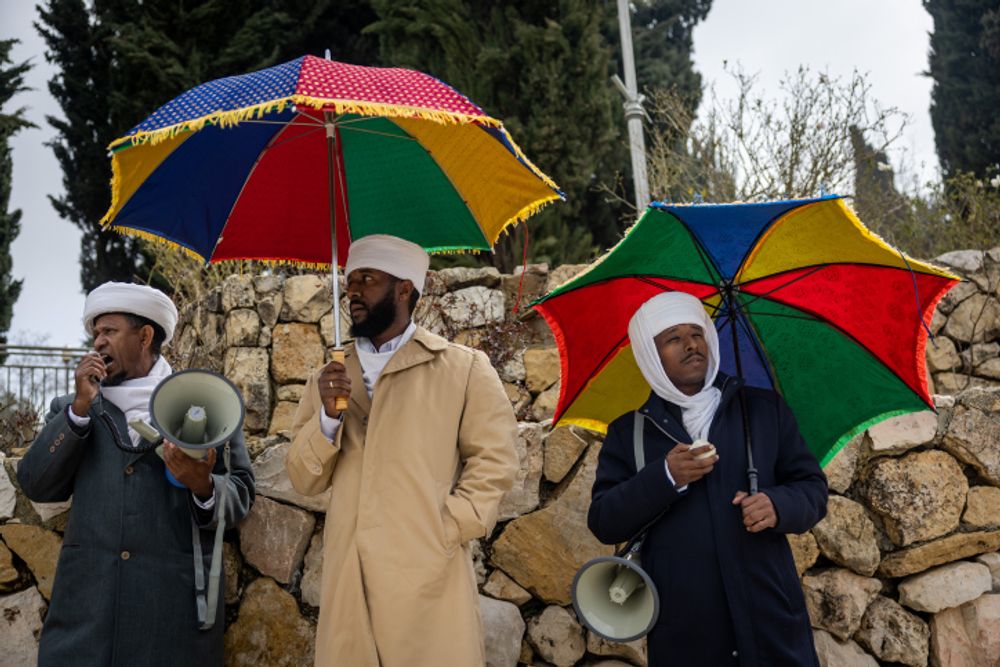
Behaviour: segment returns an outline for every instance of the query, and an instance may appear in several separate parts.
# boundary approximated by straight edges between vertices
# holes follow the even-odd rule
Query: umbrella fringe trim
[[[563,197],[557,194],[552,195],[532,202],[522,208],[516,213],[505,221],[496,235],[490,242],[491,246],[496,243],[500,236],[509,234],[509,228],[521,222],[525,222],[536,213],[546,207],[553,202],[563,200]]]
[[[115,140],[107,147],[112,151],[124,149],[147,143],[154,145],[173,138],[183,132],[194,132],[202,129],[207,125],[216,125],[222,128],[233,127],[244,121],[262,117],[269,112],[280,112],[292,104],[306,106],[314,109],[331,108],[337,113],[354,113],[365,116],[375,116],[417,118],[444,124],[475,124],[503,129],[501,121],[485,115],[479,116],[414,107],[348,100],[333,100],[300,95],[287,97],[229,111],[218,111],[169,126],[150,131],[141,131]],[[548,178],[523,158],[544,181]],[[517,155],[522,155],[515,145]]]
[[[554,190],[558,193],[557,199],[565,200],[566,196],[555,182],[535,165],[523,152],[510,135],[502,124],[496,126],[503,134],[507,144],[520,162],[521,162],[546,185]]]
[[[99,223],[103,229],[107,230],[111,223],[113,216],[117,213],[119,205],[122,176],[120,163],[117,154],[112,154],[112,176],[110,184],[111,190],[111,202],[108,210],[100,220]]]
[[[130,227],[119,225],[109,226],[111,225],[104,225],[105,230],[109,229],[123,236],[131,236],[139,238],[164,245],[173,249],[182,251],[189,256],[206,264],[205,258],[199,253],[186,246],[147,231]]]

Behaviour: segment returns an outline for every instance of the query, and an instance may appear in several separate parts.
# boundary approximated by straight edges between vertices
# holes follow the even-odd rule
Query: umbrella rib
[[[589,381],[583,383],[574,393],[571,399],[566,402],[566,407],[559,416],[560,419],[592,382],[596,377],[599,370],[605,366],[609,361],[613,357],[624,347],[624,342],[628,337],[627,334],[621,337],[599,361],[595,366],[593,371],[587,374]]]
[[[750,319],[750,315],[744,303],[743,305],[738,298],[733,300],[736,304],[737,310],[743,314],[743,322],[737,317],[735,318],[731,315],[727,316],[727,320],[723,327],[728,325],[734,321],[739,322],[734,328],[733,336],[738,339],[738,332],[737,327],[742,327],[746,334],[758,358],[762,361],[764,369],[767,374],[773,388],[780,393],[780,384],[777,379],[777,374],[774,369],[769,357],[766,353],[765,349],[760,343],[760,336],[752,326]]]
[[[294,119],[290,122],[273,120],[255,119],[250,119],[239,122],[240,124],[291,125],[295,124]],[[318,123],[308,115],[300,114],[295,118],[308,119],[309,122],[301,123],[315,126],[321,128],[324,126],[320,123]]]
[[[352,132],[366,133],[381,136],[397,139],[407,140],[416,142],[417,140],[413,137],[408,135],[404,136],[380,131],[364,129],[353,127],[341,128],[343,129]]]
[[[750,294],[751,298],[746,305],[750,305],[759,299],[769,297],[775,292],[791,285],[800,280],[804,279],[813,275],[821,270],[831,265],[825,264],[823,265],[818,265],[806,272],[801,274],[785,283],[777,286],[766,292],[761,294]],[[746,292],[742,292],[743,294],[747,294]]]
[[[290,143],[295,141],[312,135],[322,130],[322,127],[318,127],[310,129],[296,136],[290,137],[266,146],[262,152],[262,153],[267,151]],[[280,134],[281,130],[277,133]]]
[[[753,314],[755,318],[762,317],[778,317],[805,321],[809,321],[828,326],[841,334],[867,353],[878,363],[887,369],[897,379],[922,401],[920,394],[906,381],[883,359],[857,337],[834,322],[818,314],[813,313],[801,306],[784,306],[789,308],[793,308],[805,314],[805,317],[787,314],[759,312]]]
[[[275,142],[275,139],[280,136],[284,130],[278,130],[258,154],[253,164],[244,180],[239,192],[233,201],[222,228],[206,264],[211,260],[211,256],[214,256],[216,248],[225,236],[226,229],[231,221],[232,215],[235,209],[263,156],[269,149],[295,139],[310,135],[318,130],[314,128],[294,138],[279,142]],[[294,116],[290,121],[284,124],[286,127],[294,125]]]
[[[633,277],[639,281],[646,283],[663,290],[664,291],[679,291],[675,289],[658,283],[647,275],[641,274],[635,274]],[[711,317],[715,315],[721,310],[720,306],[707,303],[705,303],[703,299],[700,299],[705,307],[712,309],[715,312],[711,313]],[[663,279],[670,280],[682,280],[685,282],[695,282],[677,278],[673,278],[662,276]],[[584,287],[588,287],[599,283],[593,283]],[[624,276],[616,276],[616,278],[622,277]],[[715,293],[719,293],[717,289]]]

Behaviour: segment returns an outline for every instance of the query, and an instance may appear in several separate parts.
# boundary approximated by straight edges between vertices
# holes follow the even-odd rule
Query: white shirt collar
[[[356,344],[357,348],[371,354],[380,354],[394,352],[411,339],[416,331],[416,326],[412,319],[406,329],[399,335],[387,341],[377,350],[375,348],[370,339],[362,337],[356,338]]]

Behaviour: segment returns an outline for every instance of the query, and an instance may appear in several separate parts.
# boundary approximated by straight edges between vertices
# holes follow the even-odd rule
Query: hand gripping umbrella
[[[564,197],[555,184],[523,155],[502,125],[454,89],[429,75],[405,69],[363,67],[307,56],[268,69],[203,83],[170,101],[110,146],[113,171],[111,207],[101,222],[107,228],[176,245],[205,262],[252,259],[332,268],[335,312],[339,304],[338,266],[343,266],[351,240],[375,233],[391,234],[415,242],[432,253],[490,250],[502,232],[550,202]],[[335,346],[341,350],[340,318],[334,313]]]

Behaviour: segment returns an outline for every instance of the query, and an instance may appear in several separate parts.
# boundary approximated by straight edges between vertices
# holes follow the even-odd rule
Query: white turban
[[[721,391],[713,386],[718,371],[719,359],[719,342],[715,327],[700,300],[684,292],[665,292],[652,297],[640,307],[629,323],[628,331],[634,357],[640,370],[654,392],[663,399],[680,407],[686,432],[694,439],[707,439],[709,428],[721,398]],[[702,327],[708,348],[707,370],[704,387],[692,397],[680,391],[667,376],[653,338],[666,329],[681,324],[693,324]]]
[[[169,297],[159,290],[144,285],[116,282],[108,282],[99,286],[89,293],[85,301],[83,320],[85,328],[89,334],[93,335],[94,320],[99,316],[110,313],[128,313],[146,318],[160,325],[166,334],[164,343],[169,342],[173,337],[178,317],[177,309]]]
[[[356,269],[364,268],[380,270],[398,278],[410,280],[418,292],[423,292],[427,271],[429,267],[429,256],[421,246],[398,237],[381,234],[374,234],[352,241],[345,267],[346,276]]]

